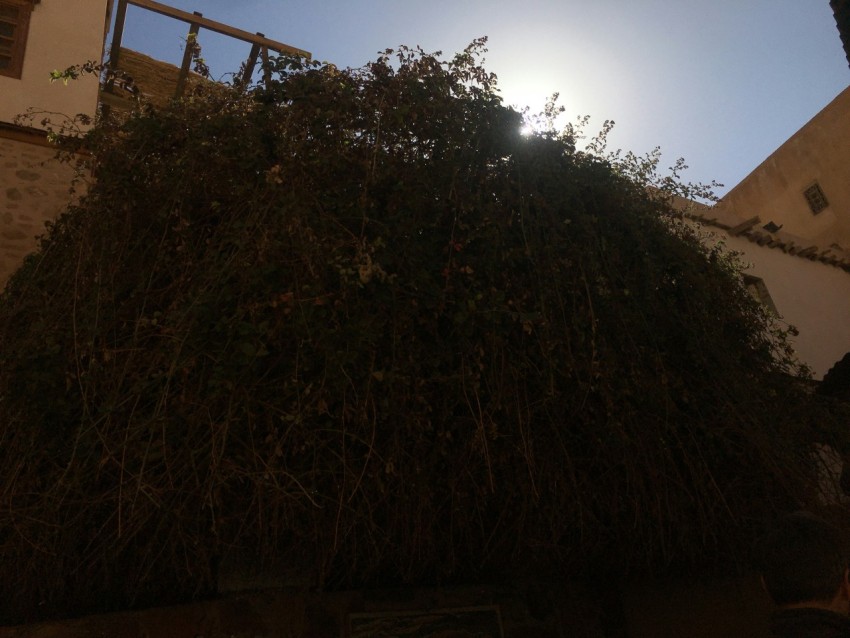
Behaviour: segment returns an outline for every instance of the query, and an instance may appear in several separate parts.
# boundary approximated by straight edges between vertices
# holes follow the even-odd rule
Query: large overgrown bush
[[[439,581],[544,569],[641,571],[704,564],[743,547],[754,521],[805,491],[797,429],[805,420],[785,339],[742,288],[732,259],[705,247],[665,204],[665,192],[646,190],[655,178],[654,161],[576,149],[576,128],[521,136],[522,116],[502,105],[493,77],[477,64],[480,41],[450,61],[403,47],[356,71],[278,59],[272,83],[254,88],[214,86],[167,107],[102,118],[82,142],[92,154],[96,179],[85,198],[55,222],[0,299],[0,618],[11,620],[182,599],[215,591],[218,566],[236,554],[298,566],[319,587]]]

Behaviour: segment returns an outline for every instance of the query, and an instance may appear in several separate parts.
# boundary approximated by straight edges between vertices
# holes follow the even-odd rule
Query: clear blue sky
[[[385,48],[407,43],[451,55],[481,35],[489,38],[485,67],[498,75],[502,95],[509,104],[539,108],[549,94],[558,91],[569,116],[590,115],[595,129],[607,118],[617,122],[609,147],[644,153],[660,145],[667,166],[683,155],[690,167],[685,176],[692,181],[718,180],[730,189],[850,83],[850,73],[828,0],[529,0],[508,3],[495,0],[430,0],[426,2],[327,0],[320,2],[291,2],[283,0],[162,0],[167,4],[250,31],[311,51],[315,59],[329,61],[341,67],[360,67]],[[130,6],[125,31],[125,46],[179,64],[186,25]],[[251,47],[202,30],[199,39],[215,76],[237,69]]]

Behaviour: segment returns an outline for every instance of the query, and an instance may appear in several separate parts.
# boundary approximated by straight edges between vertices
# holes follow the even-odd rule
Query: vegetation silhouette
[[[502,104],[495,78],[480,65],[484,39],[449,60],[410,47],[388,50],[360,70],[279,57],[268,63],[272,81],[258,86],[206,85],[161,109],[140,102],[130,113],[104,115],[81,137],[54,136],[68,151],[84,146],[97,176],[82,199],[55,222],[0,296],[0,621],[10,622],[198,598],[215,593],[221,567],[235,556],[290,565],[319,588],[461,581],[523,573],[552,576],[614,570],[623,576],[744,562],[751,534],[760,518],[815,494],[808,449],[813,411],[784,330],[745,292],[734,256],[709,247],[670,205],[670,197],[707,194],[672,175],[658,176],[659,155],[607,153],[604,134],[580,147],[580,126],[557,130],[554,101],[535,121],[536,133],[522,136],[523,115]]]

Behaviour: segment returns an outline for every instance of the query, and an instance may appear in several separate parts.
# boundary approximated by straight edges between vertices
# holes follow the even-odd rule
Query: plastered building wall
[[[742,261],[749,266],[745,273],[762,279],[782,319],[799,330],[799,335],[791,339],[799,359],[811,368],[816,379],[820,379],[845,353],[850,352],[850,273],[840,268],[754,243],[744,237],[730,235],[717,229],[710,228],[714,235],[708,241],[724,241],[729,249],[740,253]]]
[[[97,77],[89,76],[65,85],[61,82],[50,83],[50,72],[92,60],[100,61],[103,53],[104,33],[108,0],[41,0],[32,10],[21,79],[0,76],[0,121],[13,122],[16,116],[31,108],[73,116],[79,113],[94,114],[98,95]]]
[[[850,163],[850,88],[849,86],[725,196],[718,208],[730,210],[744,219],[757,215],[765,223],[772,221],[786,232],[809,240],[815,245],[826,248],[837,242],[843,249],[850,249],[850,182],[848,178]],[[815,182],[819,184],[829,204],[826,208],[814,215],[802,193]]]

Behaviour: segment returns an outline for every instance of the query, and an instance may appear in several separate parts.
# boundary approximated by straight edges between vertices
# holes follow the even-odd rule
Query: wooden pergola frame
[[[268,38],[259,32],[254,34],[204,17],[200,12],[189,13],[152,0],[118,0],[117,5],[114,33],[110,49],[110,66],[116,70],[119,61],[127,6],[133,5],[189,24],[189,34],[196,36],[202,28],[249,43],[252,47],[241,77],[242,82],[246,84],[250,81],[259,57],[267,63],[269,50],[293,55],[311,60],[311,53]],[[182,95],[192,60],[192,48],[186,46],[179,74],[175,98]],[[268,70],[265,79],[270,80]]]

